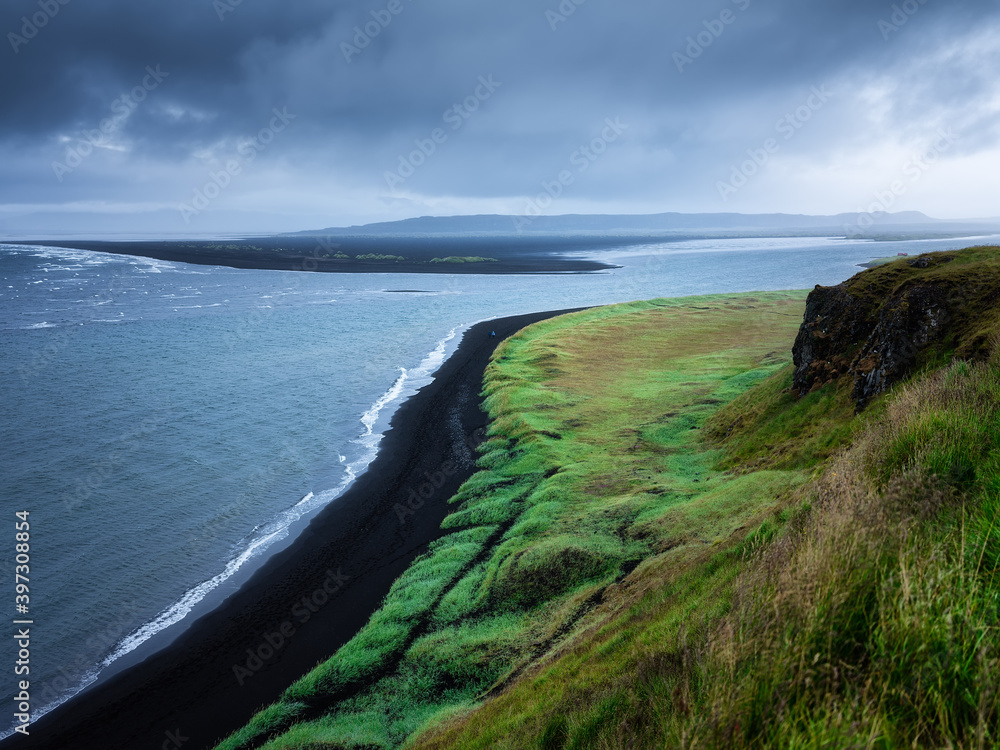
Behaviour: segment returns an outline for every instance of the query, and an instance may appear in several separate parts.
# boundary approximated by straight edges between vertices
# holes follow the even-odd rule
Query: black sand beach
[[[471,328],[432,382],[399,407],[374,462],[347,492],[316,517],[296,542],[269,561],[242,588],[187,629],[175,642],[137,665],[88,690],[31,725],[29,738],[16,735],[0,744],[1,748],[42,748],[54,750],[152,750],[164,747],[198,750],[209,747],[247,722],[256,710],[273,702],[288,685],[333,653],[365,624],[397,578],[440,532],[440,523],[450,510],[447,501],[474,470],[472,459],[487,422],[479,396],[484,368],[497,344],[523,327],[560,313],[548,312],[492,320]],[[416,490],[430,497],[413,512],[400,512]]]
[[[511,274],[591,273],[618,267],[611,264],[579,257],[580,253],[638,243],[620,238],[569,238],[561,237],[527,238],[515,235],[502,237],[349,237],[281,236],[218,240],[154,241],[104,241],[66,240],[18,241],[14,244],[46,246],[123,254],[174,262],[264,270],[285,270],[330,273],[396,273],[500,275]],[[487,262],[433,262],[442,258],[471,257],[490,258]]]

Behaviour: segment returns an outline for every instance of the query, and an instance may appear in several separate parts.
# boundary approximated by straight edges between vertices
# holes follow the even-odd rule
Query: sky
[[[313,229],[429,215],[704,212],[831,214],[845,211],[918,210],[942,219],[1000,216],[1000,4],[993,0],[710,0],[506,0],[486,3],[467,0],[6,0],[0,10],[0,88],[0,237],[75,234],[172,236]]]

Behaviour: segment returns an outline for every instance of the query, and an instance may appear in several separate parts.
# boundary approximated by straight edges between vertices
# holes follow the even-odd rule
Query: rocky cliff
[[[928,254],[900,260],[865,271],[834,287],[816,287],[808,297],[804,319],[793,348],[795,370],[793,387],[801,396],[844,376],[853,377],[853,397],[862,409],[871,399],[926,364],[953,357],[974,358],[985,355],[1000,321],[1000,247],[980,247],[958,251]]]

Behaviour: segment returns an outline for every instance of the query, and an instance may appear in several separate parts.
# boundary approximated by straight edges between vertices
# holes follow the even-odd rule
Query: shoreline
[[[29,738],[15,735],[0,742],[1,748],[54,748],[161,747],[170,732],[186,737],[184,748],[208,748],[245,724],[258,709],[274,701],[284,689],[351,638],[377,608],[393,582],[441,531],[440,523],[451,509],[447,501],[474,471],[475,448],[487,423],[480,397],[483,371],[495,346],[521,328],[569,310],[535,313],[483,322],[468,328],[455,352],[441,365],[430,382],[397,407],[374,460],[345,493],[321,510],[289,547],[275,553],[244,584],[163,647],[140,662],[95,683],[31,724]],[[428,499],[413,512],[399,512],[419,488]]]
[[[515,239],[487,242],[473,238],[454,238],[429,241],[424,238],[345,238],[336,243],[319,243],[317,238],[268,237],[235,242],[181,241],[91,241],[9,240],[2,244],[36,247],[49,247],[133,256],[163,261],[251,270],[277,270],[313,273],[416,274],[448,275],[457,274],[495,275],[584,274],[610,270],[619,266],[572,255],[592,249],[618,246],[620,242],[603,243],[591,248],[584,243],[558,239],[532,242]],[[489,262],[439,262],[446,257],[489,257]]]
[[[258,570],[266,568],[271,558],[292,546],[314,518],[339,499],[367,469],[378,455],[378,443],[359,458],[345,466],[346,470],[338,485],[319,492],[318,505],[299,511],[300,507],[318,497],[311,491],[297,503],[261,525],[264,530],[260,535],[249,537],[248,543],[229,559],[219,573],[193,585],[156,615],[116,643],[113,652],[81,673],[81,680],[70,693],[53,702],[33,701],[34,723],[92,688],[98,690],[119,673],[126,671],[167,647],[184,633],[192,623],[209,614],[251,579]],[[390,426],[392,417],[402,404],[432,382],[448,356],[448,350],[456,337],[460,343],[465,331],[476,324],[463,324],[454,327],[419,364],[405,371],[386,392],[373,402],[359,421],[368,430],[356,440],[362,443],[374,436],[380,443]],[[0,743],[15,735],[13,723],[0,737]]]

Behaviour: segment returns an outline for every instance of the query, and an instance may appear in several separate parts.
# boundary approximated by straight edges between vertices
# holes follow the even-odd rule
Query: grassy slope
[[[541,657],[554,654],[581,632],[592,630],[612,612],[637,605],[641,591],[669,577],[684,596],[690,607],[726,607],[740,545],[780,505],[786,492],[807,480],[807,473],[791,465],[739,476],[715,468],[723,453],[701,441],[699,428],[718,407],[785,366],[802,313],[804,293],[768,294],[664,300],[597,309],[543,322],[502,345],[487,373],[486,390],[493,423],[480,463],[482,470],[459,491],[455,513],[444,523],[450,533],[397,582],[381,610],[353,641],[287,691],[282,702],[266,710],[219,748],[397,747],[420,728],[445,725],[519,677]],[[718,569],[708,580],[684,574],[706,561]],[[628,638],[653,644],[658,632],[636,626]]]
[[[776,534],[785,512],[742,541],[737,537],[678,562],[656,556],[633,573],[591,618],[591,625],[527,672],[502,695],[423,734],[410,744],[419,748],[848,747],[1000,747],[1000,634],[998,568],[1000,561],[1000,336],[994,320],[998,309],[984,303],[981,314],[956,317],[954,349],[976,355],[976,362],[959,361],[921,373],[855,417],[846,384],[829,386],[798,401],[784,392],[792,374],[785,368],[718,411],[703,428],[703,437],[723,450],[718,466],[752,477],[780,469],[813,467],[817,475],[796,493],[790,521]],[[998,274],[996,248],[958,252],[946,272],[932,266],[924,275],[908,266],[888,269],[895,277],[975,287]]]
[[[635,303],[554,319],[520,333],[500,350],[486,378],[493,429],[477,475],[461,489],[448,536],[402,578],[367,628],[337,655],[289,690],[283,702],[257,718],[256,723],[220,748],[255,747],[274,734],[267,748],[513,748],[998,746],[1000,739],[997,681],[1000,542],[1000,361],[992,306],[981,317],[962,315],[951,350],[976,354],[978,360],[929,369],[855,415],[848,383],[829,385],[799,400],[788,394],[790,346],[802,314],[802,294],[770,294]],[[862,280],[862,286],[935,278],[973,288],[997,273],[995,249],[960,252],[947,269],[888,268]]]
[[[533,664],[508,690],[473,710],[431,727],[409,744],[422,748],[571,748],[656,746],[667,738],[680,742],[683,726],[668,727],[677,704],[689,715],[690,690],[683,677],[695,644],[731,610],[735,589],[747,559],[785,525],[815,467],[851,438],[854,409],[848,389],[824,388],[800,400],[791,395],[791,344],[801,319],[801,294],[777,308],[763,301],[768,295],[730,299],[724,308],[697,319],[698,301],[674,300],[682,326],[665,337],[663,354],[650,352],[648,370],[662,390],[652,398],[656,426],[629,430],[627,417],[618,423],[625,433],[663,436],[662,449],[641,457],[655,465],[658,482],[674,484],[683,476],[702,481],[687,485],[688,492],[629,517],[625,533],[654,541],[642,564],[630,575],[602,593],[601,600],[568,639]],[[614,354],[615,331],[583,331],[579,326],[569,341],[538,330],[545,344],[565,357],[573,375],[547,381],[579,394],[582,380],[616,378],[617,371],[642,371],[640,355],[620,361]],[[589,443],[596,449],[581,465],[581,472],[604,480],[595,491],[606,505],[620,494],[612,483],[623,481],[630,463],[607,449],[600,419],[587,412],[579,421],[597,433]],[[710,372],[714,356],[731,367],[723,384],[701,394],[683,392]],[[655,322],[644,332],[638,318],[619,320],[638,333],[626,346],[647,346]],[[515,413],[536,416],[538,405],[522,400]],[[641,507],[640,495],[621,494],[625,508]],[[607,405],[628,415],[629,395]],[[680,353],[687,344],[699,348],[696,360]]]

